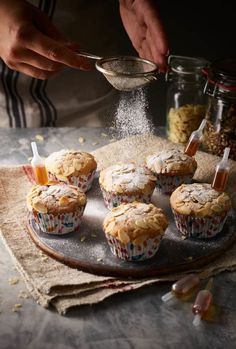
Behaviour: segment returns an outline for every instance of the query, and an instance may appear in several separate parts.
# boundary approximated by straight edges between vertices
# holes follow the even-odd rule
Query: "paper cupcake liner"
[[[124,244],[118,239],[110,235],[105,233],[106,238],[110,247],[112,253],[116,256],[124,260],[129,261],[142,261],[153,257],[159,248],[162,237],[162,235],[160,235],[154,238],[151,238],[145,241],[141,244],[136,245],[132,243]]]
[[[80,210],[73,212],[68,213],[50,214],[45,213],[33,212],[33,217],[36,224],[37,228],[41,230],[45,233],[56,235],[61,235],[69,233],[78,230],[78,228],[80,224],[82,215],[83,215],[84,207],[81,207]]]
[[[62,183],[70,184],[80,188],[84,193],[88,191],[91,188],[92,184],[95,174],[96,171],[95,170],[91,172],[88,175],[72,176],[67,177],[67,181],[63,181],[57,178],[56,175],[55,175],[50,172],[48,172],[49,178],[50,180],[54,180],[58,181]]]
[[[105,191],[102,187],[101,189],[105,204],[108,209],[112,209],[118,206],[122,203],[130,203],[136,201],[146,203],[150,203],[153,190],[151,193],[147,194],[127,195],[129,194],[117,194]]]
[[[207,217],[197,217],[189,215],[190,216],[177,213],[176,211],[172,209],[174,216],[175,221],[177,228],[182,235],[188,238],[205,238],[203,239],[211,238],[215,236],[220,233],[224,225],[228,215],[227,213],[221,216]]]
[[[182,184],[190,184],[192,181],[193,174],[189,175],[179,176],[169,176],[162,174],[155,174],[155,175],[157,178],[157,182],[156,187],[158,191],[164,194],[171,194],[176,188]]]

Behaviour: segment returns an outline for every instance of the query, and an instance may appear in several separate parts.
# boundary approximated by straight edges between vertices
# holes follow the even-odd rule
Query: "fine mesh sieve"
[[[113,87],[121,91],[130,91],[144,86],[148,84],[153,80],[157,80],[157,76],[159,71],[158,66],[154,63],[148,60],[130,56],[116,56],[112,57],[104,58],[98,56],[83,52],[79,52],[78,55],[84,57],[97,60],[95,64],[97,70],[101,72]]]

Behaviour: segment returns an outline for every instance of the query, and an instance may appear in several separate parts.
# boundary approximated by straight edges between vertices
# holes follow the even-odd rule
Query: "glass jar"
[[[226,146],[231,148],[229,157],[234,160],[236,160],[236,59],[224,59],[213,62],[209,68],[204,71],[207,77],[207,81],[204,90],[207,95],[210,96],[206,115],[207,122],[204,131],[202,144],[204,150],[216,155],[222,156]]]
[[[167,92],[167,135],[168,139],[176,143],[181,143],[186,144],[192,132],[198,128],[202,120],[205,116],[206,108],[206,101],[207,99],[203,92],[203,90],[205,79],[202,70],[206,67],[208,63],[205,59],[199,58],[179,56],[169,56],[169,71],[166,76],[166,80],[170,82],[170,85]]]

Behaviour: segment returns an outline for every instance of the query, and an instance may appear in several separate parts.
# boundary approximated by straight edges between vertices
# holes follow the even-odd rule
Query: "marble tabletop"
[[[214,278],[213,296],[217,311],[217,317],[212,322],[203,322],[196,329],[192,324],[193,315],[191,311],[191,302],[182,302],[178,300],[165,304],[161,301],[161,296],[170,290],[171,283],[156,284],[136,291],[116,295],[94,306],[84,306],[69,312],[67,316],[60,316],[56,312],[42,308],[31,298],[21,300],[23,307],[17,312],[11,311],[15,304],[19,302],[19,294],[26,289],[23,281],[15,268],[9,255],[0,239],[0,349],[40,349],[70,349],[74,348],[91,349],[106,349],[157,348],[170,349],[181,348],[186,349],[199,348],[204,349],[213,348],[236,349],[236,304],[235,300],[236,280],[236,272],[225,272],[218,275]],[[80,147],[86,150],[90,151],[109,143],[111,136],[106,129],[94,128],[46,128],[44,129],[0,129],[0,165],[27,163],[31,154],[30,141],[37,140],[40,153],[44,155],[64,147]],[[16,285],[11,285],[10,279],[15,277],[20,279]],[[78,143],[82,136],[84,143]]]

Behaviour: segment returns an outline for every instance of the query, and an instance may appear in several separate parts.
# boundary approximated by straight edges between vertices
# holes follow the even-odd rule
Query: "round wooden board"
[[[38,230],[32,219],[28,225],[28,230],[31,237],[38,247],[52,257],[69,266],[94,274],[124,277],[143,278],[194,269],[204,266],[218,257],[231,245],[235,238],[235,226],[236,219],[234,214],[229,217],[222,231],[216,238],[200,240],[192,239],[182,239],[175,225],[169,203],[169,196],[161,195],[155,190],[152,201],[157,206],[161,207],[167,215],[169,220],[169,226],[162,241],[158,251],[154,257],[148,260],[140,262],[127,262],[120,259],[112,254],[105,238],[102,228],[102,223],[105,216],[108,212],[104,205],[101,192],[96,178],[92,189],[88,192],[88,202],[84,214],[83,221],[78,232],[73,232],[69,234],[61,236],[57,236],[46,234]]]

